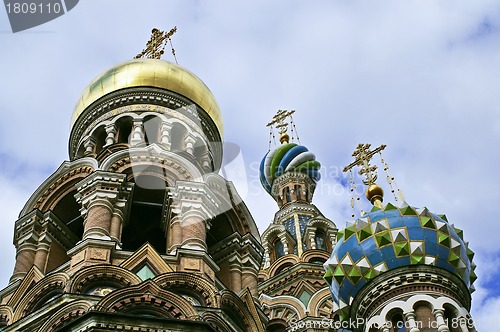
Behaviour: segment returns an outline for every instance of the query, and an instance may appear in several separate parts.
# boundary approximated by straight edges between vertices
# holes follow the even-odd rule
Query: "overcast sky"
[[[276,203],[259,187],[257,165],[268,149],[268,131],[265,125],[279,108],[296,109],[295,120],[302,144],[314,152],[323,167],[314,202],[325,215],[343,228],[351,213],[348,191],[341,184],[343,179],[339,169],[351,162],[351,154],[358,143],[387,144],[384,156],[409,204],[418,207],[426,206],[433,212],[446,213],[450,221],[462,229],[476,254],[478,278],[473,299],[473,314],[481,328],[500,311],[500,225],[495,208],[500,200],[498,172],[500,133],[500,4],[497,0],[315,1],[88,1],[82,1],[70,12],[48,23],[24,32],[12,34],[5,10],[0,9],[0,212],[0,287],[6,285],[14,267],[13,226],[23,205],[36,188],[68,157],[67,149],[71,114],[82,89],[98,74],[117,63],[130,59],[143,49],[153,27],[167,30],[175,25],[179,28],[173,39],[179,63],[199,76],[213,92],[223,113],[226,142],[238,143],[246,168],[246,182],[234,179],[261,231],[269,225],[277,208]]]

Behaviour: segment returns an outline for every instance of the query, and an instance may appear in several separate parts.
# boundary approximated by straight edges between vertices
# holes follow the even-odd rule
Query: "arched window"
[[[435,317],[432,311],[431,305],[427,302],[420,301],[415,304],[413,308],[415,312],[416,320],[419,326],[423,331],[432,330],[433,327],[437,325]],[[452,331],[454,330],[449,330]]]
[[[296,184],[294,187],[294,191],[296,196],[296,198],[298,201],[302,200],[302,196],[301,189],[300,185]]]
[[[275,252],[275,259],[277,259],[283,256],[284,256],[284,246],[282,242],[278,237],[274,242],[273,244]]]
[[[156,116],[148,116],[144,118],[143,126],[145,135],[145,140],[146,144],[158,143],[159,141],[159,134],[161,123],[161,119]]]
[[[291,198],[290,191],[288,187],[285,187],[284,190],[285,203],[287,203],[291,202]]]
[[[315,237],[316,247],[317,249],[327,251],[326,239],[326,235],[324,231],[320,229],[317,229],[315,233]]]
[[[182,125],[178,123],[173,123],[170,135],[171,137],[171,151],[184,151],[185,147],[185,138],[187,134],[187,132],[186,128]]]
[[[118,131],[117,139],[117,143],[125,144],[129,144],[129,141],[133,125],[133,122],[131,117],[124,117],[116,121],[116,127]]]
[[[405,322],[401,313],[396,313],[398,314],[393,315],[391,320],[392,322],[392,328],[391,332],[406,332]]]
[[[167,185],[164,180],[158,177],[150,175],[140,175],[134,178],[135,184],[131,204],[131,210],[127,221],[123,228],[122,239],[123,249],[132,251],[136,250],[148,241],[159,253],[166,253],[166,233],[163,223],[163,215],[166,192]]]

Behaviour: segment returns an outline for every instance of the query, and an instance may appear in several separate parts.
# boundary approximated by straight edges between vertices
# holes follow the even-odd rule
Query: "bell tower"
[[[261,282],[259,286],[261,302],[265,312],[269,317],[268,331],[284,331],[288,329],[295,330],[299,326],[304,326],[299,331],[323,331],[321,323],[322,318],[329,315],[333,305],[326,282],[322,278],[322,266],[336,241],[337,228],[333,222],[325,217],[312,202],[316,184],[320,179],[320,164],[313,153],[299,142],[292,116],[295,111],[279,110],[268,125],[270,129],[270,148],[260,164],[260,179],[265,190],[271,195],[278,205],[278,210],[275,214],[273,222],[262,234],[262,243],[264,247],[264,261],[259,276]],[[275,129],[279,135],[279,144],[271,149],[271,145]]]
[[[9,285],[0,292],[0,323],[7,327],[2,331],[52,331],[93,330],[106,325],[105,330],[128,329],[159,329],[173,331],[263,331],[266,319],[253,300],[258,294],[257,283],[263,250],[255,222],[232,184],[217,174],[222,162],[223,126],[221,112],[211,91],[196,75],[177,64],[159,59],[175,30],[167,32],[154,29],[145,49],[137,57],[106,70],[95,78],[83,91],[74,110],[69,141],[69,158],[30,197],[15,224],[16,265]]]

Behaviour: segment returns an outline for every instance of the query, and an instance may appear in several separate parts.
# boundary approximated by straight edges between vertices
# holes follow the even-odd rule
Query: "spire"
[[[382,145],[373,150],[370,150],[371,144],[359,144],[352,155],[356,159],[351,163],[342,170],[346,172],[357,166],[361,167],[357,174],[365,176],[364,184],[368,186],[366,193],[367,199],[376,207],[382,208],[383,195],[384,195],[383,189],[374,182],[378,179],[377,170],[377,165],[371,165],[370,162],[373,156],[385,149],[386,145]]]

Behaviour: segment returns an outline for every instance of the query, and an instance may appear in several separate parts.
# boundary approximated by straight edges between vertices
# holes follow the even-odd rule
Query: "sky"
[[[69,156],[67,152],[71,113],[81,92],[92,79],[111,66],[130,59],[143,49],[153,27],[165,30],[178,26],[173,41],[179,63],[202,79],[214,94],[222,111],[225,129],[224,141],[240,146],[245,173],[233,179],[262,233],[272,220],[278,206],[259,185],[257,166],[268,149],[269,132],[266,125],[278,109],[296,109],[294,119],[302,144],[308,147],[322,164],[322,176],[315,193],[314,204],[341,229],[351,216],[350,195],[341,169],[352,161],[351,155],[358,143],[387,144],[384,156],[409,205],[427,208],[436,213],[446,213],[448,220],[464,230],[465,237],[476,254],[478,280],[473,298],[472,313],[478,327],[488,326],[500,310],[500,226],[495,208],[500,200],[498,173],[500,129],[500,4],[497,0],[314,1],[217,1],[150,1],[86,0],[58,19],[23,32],[12,34],[5,10],[0,9],[0,250],[0,288],[6,285],[14,267],[13,227],[24,204],[37,187]],[[395,202],[385,186],[387,201]],[[384,186],[385,176],[381,170],[379,183]]]

